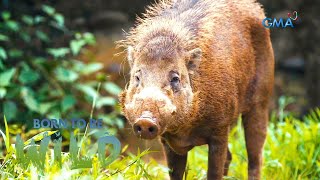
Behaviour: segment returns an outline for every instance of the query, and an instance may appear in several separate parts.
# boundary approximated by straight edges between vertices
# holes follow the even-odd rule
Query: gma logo
[[[277,28],[281,27],[284,28],[289,27],[294,28],[293,22],[292,22],[291,18],[287,18],[284,24],[284,19],[282,18],[281,17],[278,21],[276,18],[270,19],[272,18],[265,18],[264,20],[263,18],[262,25],[266,28],[272,28],[277,27]]]

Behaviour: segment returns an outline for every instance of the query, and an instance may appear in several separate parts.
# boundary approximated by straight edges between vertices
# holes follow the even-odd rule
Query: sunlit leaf
[[[99,63],[92,63],[85,65],[85,66],[81,71],[80,73],[87,75],[98,71],[103,68],[103,64]]]
[[[6,135],[4,141],[5,139],[5,143],[7,151],[11,151],[10,145],[10,141],[9,130],[6,118],[6,116],[4,116],[4,120],[5,126]]]
[[[50,39],[49,38],[47,35],[47,33],[46,35],[43,31],[37,30],[36,29],[35,33],[37,37],[41,40],[45,42],[49,42]]]
[[[9,121],[16,117],[17,109],[16,103],[12,101],[5,101],[3,104],[3,110],[4,114],[8,119]]]
[[[121,91],[121,88],[119,86],[112,82],[105,82],[103,86],[106,91],[114,95],[118,95]]]
[[[64,67],[59,67],[55,70],[56,78],[59,80],[63,82],[72,82],[78,79],[78,77],[79,77],[77,73],[69,69],[63,68]]]
[[[65,96],[61,103],[62,111],[65,112],[74,106],[76,102],[76,100],[73,95],[68,95],[66,96]]]
[[[46,21],[44,20],[46,19],[42,16],[37,15],[36,17],[35,15],[34,22],[36,24]]]
[[[1,17],[5,20],[6,20],[10,19],[11,15],[9,11],[5,11],[1,12]]]
[[[69,48],[50,48],[46,51],[49,51],[47,52],[53,56],[53,57],[58,58],[64,57],[70,52]]]
[[[83,38],[86,42],[86,43],[91,45],[95,44],[95,38],[93,34],[88,32],[87,32],[83,34]]]
[[[44,115],[48,112],[50,108],[54,106],[54,103],[50,102],[48,103],[41,103],[39,104],[39,108],[38,112],[43,115]]]
[[[23,15],[22,17],[22,21],[28,25],[32,25],[33,23],[33,18],[32,17],[27,15]]]
[[[22,56],[23,55],[23,51],[16,49],[12,49],[8,51],[10,52],[8,53],[11,58],[18,58]]]
[[[12,78],[15,73],[16,69],[15,68],[11,68],[11,69],[5,71],[1,73],[0,74],[0,86],[7,86],[9,85]]]
[[[20,28],[19,24],[16,22],[11,20],[7,20],[9,21],[6,21],[5,25],[12,31],[17,32]]]
[[[58,14],[54,14],[53,18],[55,19],[58,25],[58,26],[63,27],[64,25],[64,18],[61,14],[57,13]]]
[[[98,99],[97,98],[96,106],[97,108],[101,108],[101,107],[106,105],[108,106],[112,106],[116,104],[117,102],[114,98],[110,97],[103,97]]]
[[[0,59],[7,59],[7,54],[5,50],[1,47],[0,48]]]
[[[19,76],[19,78],[18,78],[21,83],[24,84],[28,84],[32,83],[36,81],[40,78],[40,75],[35,71],[33,71],[29,69],[28,70],[24,69],[23,69]]]
[[[37,112],[39,111],[39,104],[36,100],[34,96],[34,92],[29,88],[24,87],[21,91],[21,95],[26,106],[31,110]]]
[[[98,97],[98,94],[94,88],[88,85],[80,84],[79,84],[75,87],[87,95],[93,98],[96,97]]]
[[[32,141],[33,139],[35,142],[40,141],[44,138],[48,136],[50,136],[59,131],[45,131],[43,132],[42,132],[34,136],[25,142],[24,143],[25,146],[29,145]]]
[[[50,15],[53,15],[55,13],[55,9],[52,7],[47,5],[43,5],[42,8],[43,11]]]
[[[0,35],[0,41],[8,41],[9,40],[8,36],[1,34]]]
[[[7,91],[6,90],[5,88],[1,87],[0,88],[0,99],[1,99],[5,96]]]
[[[72,52],[73,55],[77,55],[80,51],[83,46],[85,45],[85,41],[83,40],[72,40],[70,43],[70,48]]]

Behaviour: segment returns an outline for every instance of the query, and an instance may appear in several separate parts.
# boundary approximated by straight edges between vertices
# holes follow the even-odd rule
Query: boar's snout
[[[151,117],[145,117],[141,116],[143,117],[138,118],[136,122],[135,122],[133,126],[134,132],[137,136],[142,138],[145,139],[154,139],[158,134],[159,128],[158,126]]]
[[[133,126],[133,130],[136,135],[141,138],[146,139],[153,139],[164,132],[165,129],[168,122],[175,117],[175,113],[177,112],[177,108],[172,102],[168,95],[160,89],[155,87],[147,87],[142,89],[139,93],[134,94],[132,100],[125,104],[125,114],[129,121]]]

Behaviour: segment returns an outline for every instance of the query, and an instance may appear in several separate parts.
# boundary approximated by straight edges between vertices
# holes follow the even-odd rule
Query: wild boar
[[[248,167],[248,179],[260,179],[260,173],[262,162],[262,152],[266,136],[268,117],[268,103],[272,93],[274,77],[274,59],[269,30],[262,25],[262,21],[265,17],[264,12],[260,4],[253,0],[163,0],[147,8],[146,13],[137,22],[120,44],[127,49],[127,58],[131,68],[131,75],[129,84],[119,96],[124,115],[132,125],[134,133],[139,137],[146,139],[160,138],[163,144],[168,165],[171,170],[169,174],[171,179],[182,179],[185,169],[187,157],[187,152],[195,146],[209,144],[207,179],[222,179],[223,175],[227,175],[228,167],[232,158],[231,154],[228,148],[228,133],[240,114],[242,116],[249,162]]]

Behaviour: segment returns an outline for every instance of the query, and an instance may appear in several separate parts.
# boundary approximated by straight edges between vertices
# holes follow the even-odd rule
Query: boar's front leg
[[[220,180],[223,178],[225,163],[227,155],[228,137],[228,130],[226,130],[227,132],[223,135],[215,136],[211,137],[211,139],[208,145],[209,146],[208,163],[208,168],[207,179],[210,180]]]
[[[161,141],[163,145],[163,146],[166,156],[167,163],[170,170],[169,172],[170,178],[172,180],[182,180],[185,170],[187,159],[187,154],[185,155],[180,155],[175,153],[163,139]]]

